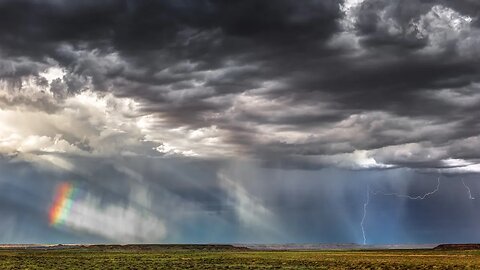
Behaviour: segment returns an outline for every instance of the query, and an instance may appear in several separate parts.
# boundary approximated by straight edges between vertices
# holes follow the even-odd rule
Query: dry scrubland
[[[229,248],[225,249],[211,248],[155,248],[151,249],[129,248],[95,248],[73,248],[54,250],[22,250],[18,249],[0,250],[0,269],[326,269],[480,269],[480,251],[407,250],[403,251],[394,250],[374,251],[249,251],[242,249]]]

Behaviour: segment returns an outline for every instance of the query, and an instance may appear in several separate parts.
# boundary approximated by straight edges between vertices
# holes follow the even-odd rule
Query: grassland
[[[10,249],[0,249],[0,269],[480,269],[480,251],[450,251],[416,250],[350,251],[253,251],[238,249],[159,248],[149,249],[96,248],[73,248],[54,250]]]

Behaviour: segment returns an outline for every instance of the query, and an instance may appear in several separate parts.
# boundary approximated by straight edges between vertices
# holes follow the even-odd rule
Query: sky
[[[480,47],[480,3],[476,0],[284,0],[268,1],[246,0],[82,0],[0,0],[0,232],[0,243],[325,243],[404,244],[480,242]]]

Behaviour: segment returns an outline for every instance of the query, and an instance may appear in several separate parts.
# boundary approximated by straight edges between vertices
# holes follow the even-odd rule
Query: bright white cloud
[[[434,5],[429,12],[422,16],[416,21],[411,21],[411,26],[416,29],[418,38],[427,38],[429,42],[428,46],[421,50],[424,51],[422,52],[435,54],[441,52],[450,46],[448,45],[456,42],[459,49],[460,54],[471,51],[471,47],[466,50],[467,43],[471,43],[472,41],[470,37],[473,30],[470,25],[472,21],[471,17],[463,15],[450,8],[440,5]],[[479,36],[475,34],[474,37]]]

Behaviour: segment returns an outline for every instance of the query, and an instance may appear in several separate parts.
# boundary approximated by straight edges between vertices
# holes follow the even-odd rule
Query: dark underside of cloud
[[[0,0],[0,215],[7,217],[0,222],[1,241],[16,242],[168,241],[173,242],[363,242],[360,226],[368,186],[404,194],[423,194],[434,188],[439,174],[443,180],[439,192],[425,201],[373,194],[365,226],[369,243],[464,241],[480,239],[475,216],[475,174],[480,172],[480,121],[480,4],[473,0],[367,0],[359,1],[319,0],[238,1],[222,0],[137,0],[75,1]],[[71,218],[54,227],[47,217],[60,183],[69,183],[76,190]],[[122,221],[136,227],[131,230],[114,225]],[[111,230],[98,229],[98,222],[113,225]]]

